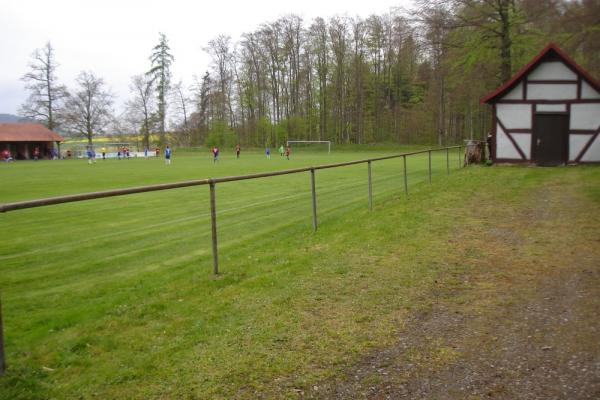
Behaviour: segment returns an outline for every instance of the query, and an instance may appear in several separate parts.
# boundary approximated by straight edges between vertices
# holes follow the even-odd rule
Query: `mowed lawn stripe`
[[[2,386],[9,398],[60,397],[98,392],[105,397],[139,397],[182,394],[186,391],[227,396],[248,376],[251,387],[262,387],[265,370],[273,366],[270,375],[293,371],[298,362],[316,362],[320,353],[299,356],[298,350],[309,337],[318,338],[317,322],[328,315],[326,304],[311,312],[304,296],[343,299],[351,288],[329,286],[338,279],[356,273],[343,262],[353,259],[339,244],[323,242],[319,239],[357,236],[357,222],[347,217],[353,214],[368,224],[366,165],[316,172],[320,232],[312,234],[309,174],[217,185],[219,248],[223,274],[215,279],[211,274],[207,188],[202,187],[78,203],[1,215],[10,218],[11,231],[2,234],[1,256],[10,257],[2,262],[0,272],[9,357],[21,381],[33,385],[31,391],[21,384]],[[403,192],[401,159],[374,165],[374,192],[376,204]],[[73,163],[71,182],[53,182],[69,193],[77,185],[77,170],[88,166]],[[425,182],[427,159],[415,163],[414,182]],[[16,241],[21,251],[47,250],[18,257],[9,255]],[[42,365],[57,369],[57,375],[39,374]],[[190,168],[198,169],[198,161],[191,158],[181,160]],[[179,374],[174,383],[165,381],[165,373]],[[293,332],[309,327],[307,335],[294,338]],[[333,322],[345,317],[346,311],[333,316]],[[336,359],[341,353],[338,349],[326,358]],[[255,346],[249,353],[238,354],[248,346]],[[41,226],[33,223],[38,216],[45,221]],[[323,325],[332,336],[336,327]],[[299,161],[281,167],[302,166]],[[332,344],[329,339],[323,343],[323,350]],[[130,160],[144,168],[143,160]],[[308,160],[316,164],[322,155]],[[154,160],[156,168],[168,168]],[[47,385],[61,381],[60,388]],[[360,153],[350,159],[367,158]],[[228,363],[237,358],[235,369]],[[188,386],[178,388],[188,378]]]

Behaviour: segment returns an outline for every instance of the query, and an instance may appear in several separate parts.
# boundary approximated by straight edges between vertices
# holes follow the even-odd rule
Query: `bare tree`
[[[113,118],[112,106],[113,102],[113,95],[105,88],[105,84],[102,78],[98,78],[91,72],[82,71],[77,78],[78,90],[71,94],[66,103],[65,121],[68,129],[74,133],[85,137],[88,141],[89,146],[93,144],[93,138],[95,134],[103,133],[104,129],[112,122]]]
[[[231,51],[231,40],[230,36],[220,35],[208,43],[208,47],[203,49],[210,54],[213,60],[213,66],[218,80],[217,84],[218,90],[215,94],[216,110],[218,119],[224,122],[229,122],[230,126],[234,126],[232,101],[231,97],[232,83],[231,63],[233,59],[233,55]]]
[[[327,137],[328,95],[328,81],[330,60],[330,54],[328,44],[327,26],[324,20],[320,17],[315,19],[310,29],[311,43],[312,52],[315,56],[316,64],[315,68],[317,73],[318,87],[319,127],[319,135],[318,139],[322,140]]]
[[[36,49],[32,55],[33,59],[29,65],[30,71],[24,75],[21,79],[26,82],[26,87],[30,92],[28,99],[20,108],[19,113],[23,117],[41,122],[50,130],[54,130],[59,126],[58,117],[60,111],[64,100],[68,94],[65,86],[58,84],[56,74],[57,64],[54,57],[54,50],[49,41],[42,49]]]
[[[152,80],[146,75],[136,75],[131,78],[130,90],[134,97],[128,101],[126,106],[131,120],[136,122],[143,137],[143,143],[146,148],[150,148],[150,134],[154,126],[155,105],[152,93],[153,89],[152,84]]]
[[[174,128],[174,132],[179,143],[183,145],[190,145],[192,141],[192,133],[190,119],[190,106],[191,100],[188,94],[184,88],[183,84],[180,80],[177,84],[173,85],[170,95],[172,103],[174,107],[174,120],[172,120],[172,125]]]

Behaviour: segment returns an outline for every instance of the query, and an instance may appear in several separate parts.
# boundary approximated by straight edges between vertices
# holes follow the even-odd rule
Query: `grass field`
[[[196,187],[60,205],[0,214],[0,281],[9,371],[0,380],[0,399],[85,398],[253,398],[257,396],[287,398],[316,381],[336,374],[343,366],[371,348],[386,345],[407,312],[420,304],[417,300],[445,266],[446,239],[460,215],[463,197],[496,183],[510,199],[518,198],[522,187],[543,184],[550,170],[519,168],[474,168],[459,171],[459,154],[451,153],[451,175],[447,177],[445,152],[433,158],[433,185],[427,185],[427,156],[408,158],[409,198],[404,197],[401,159],[373,164],[374,211],[368,212],[366,165],[316,171],[319,231],[312,233],[309,173],[217,185],[220,276],[211,276],[210,229],[207,187]],[[41,197],[339,162],[390,154],[383,151],[294,154],[290,162],[275,155],[267,161],[261,153],[243,153],[240,161],[226,153],[215,166],[205,153],[175,153],[172,166],[165,166],[162,160],[110,160],[89,166],[83,160],[24,162],[0,165],[0,203]],[[573,173],[598,184],[598,169],[561,169],[559,173]]]

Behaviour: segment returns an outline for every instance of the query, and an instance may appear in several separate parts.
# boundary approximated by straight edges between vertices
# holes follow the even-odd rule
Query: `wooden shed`
[[[59,154],[59,147],[64,138],[60,135],[48,129],[44,126],[40,124],[28,123],[0,123],[0,155],[4,150],[8,150],[14,159],[33,159],[34,149],[39,148],[41,158],[51,158],[53,149],[56,149],[56,154]]]
[[[558,165],[574,163],[600,163],[600,83],[575,62],[555,44],[551,43],[547,46],[509,80],[500,87],[483,97],[480,102],[493,105],[492,149],[491,156],[495,162],[512,163],[534,163],[538,165]]]

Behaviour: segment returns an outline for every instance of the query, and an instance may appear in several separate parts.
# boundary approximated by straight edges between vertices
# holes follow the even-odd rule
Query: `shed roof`
[[[554,60],[559,59],[563,62],[584,79],[593,87],[600,92],[600,82],[595,79],[584,69],[579,65],[554,43],[549,43],[546,47],[541,50],[530,62],[525,65],[506,82],[496,89],[487,94],[480,99],[480,103],[489,103],[503,95],[517,85],[529,71],[533,70],[541,62],[549,59]]]
[[[55,141],[59,142],[64,141],[64,138],[60,135],[50,130],[41,124],[27,123],[0,123],[0,142],[44,142]]]

